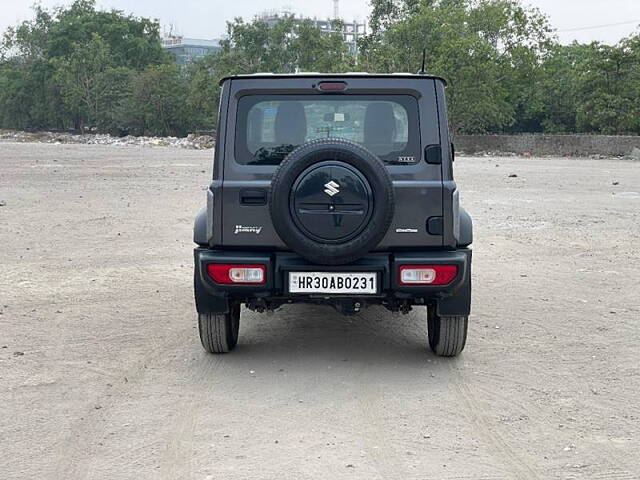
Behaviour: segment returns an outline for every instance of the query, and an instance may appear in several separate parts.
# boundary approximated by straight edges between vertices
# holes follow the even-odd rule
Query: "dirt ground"
[[[640,470],[640,162],[609,160],[493,158],[461,158],[456,165],[462,200],[475,219],[474,302],[468,347],[459,359],[443,360],[428,353],[424,310],[398,317],[377,308],[348,319],[325,307],[293,306],[269,316],[243,311],[240,344],[233,354],[216,357],[205,354],[198,341],[192,293],[192,219],[202,204],[211,171],[211,152],[155,148],[0,143],[0,470],[3,479],[543,479],[639,479]]]

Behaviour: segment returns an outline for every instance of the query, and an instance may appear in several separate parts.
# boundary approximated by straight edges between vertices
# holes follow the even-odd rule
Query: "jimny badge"
[[[248,226],[236,225],[234,234],[249,233],[259,235],[264,227],[260,226],[261,227],[253,226]]]

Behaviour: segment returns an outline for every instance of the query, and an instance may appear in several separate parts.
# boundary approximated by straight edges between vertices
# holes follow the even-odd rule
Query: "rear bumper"
[[[227,313],[230,302],[239,301],[259,310],[276,308],[286,303],[320,303],[333,305],[347,313],[350,305],[383,305],[391,310],[406,310],[413,305],[434,305],[438,314],[444,316],[469,316],[471,305],[471,265],[472,253],[470,249],[462,249],[451,251],[439,251],[376,253],[369,254],[356,262],[345,266],[329,266],[313,264],[295,254],[283,252],[251,252],[214,250],[200,247],[195,249],[195,276],[194,280],[196,306],[198,313]],[[288,292],[288,275],[290,271],[357,272],[375,272],[378,276],[379,293],[375,295],[352,296],[348,295],[319,295],[293,294]],[[458,266],[458,276],[447,286],[407,286],[398,284],[398,268],[403,265],[422,265],[453,264]],[[216,263],[266,265],[266,282],[261,285],[218,285],[207,275],[207,265]]]

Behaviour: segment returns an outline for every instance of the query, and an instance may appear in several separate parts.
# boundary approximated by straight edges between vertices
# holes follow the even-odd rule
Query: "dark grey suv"
[[[426,307],[430,349],[440,356],[456,356],[465,346],[471,301],[471,261],[472,225],[470,216],[459,207],[458,192],[453,176],[454,151],[449,137],[444,80],[435,76],[403,74],[307,74],[285,75],[260,74],[223,78],[212,184],[207,191],[207,206],[200,211],[195,222],[195,296],[201,342],[209,353],[226,353],[237,344],[241,306],[263,313],[291,303],[329,304],[348,316],[370,305],[382,305],[391,311],[407,313],[415,306]]]

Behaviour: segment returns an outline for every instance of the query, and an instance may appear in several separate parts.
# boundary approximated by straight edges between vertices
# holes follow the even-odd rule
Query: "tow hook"
[[[405,303],[401,306],[401,310],[402,314],[406,315],[410,313],[412,310],[412,306],[407,303]]]
[[[356,314],[360,312],[362,308],[362,303],[360,302],[349,299],[340,299],[335,302],[334,307],[341,313],[345,315],[351,316]]]

